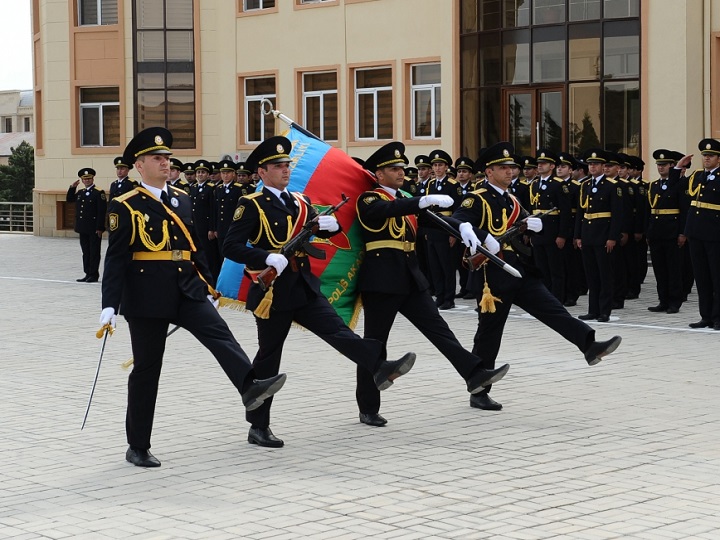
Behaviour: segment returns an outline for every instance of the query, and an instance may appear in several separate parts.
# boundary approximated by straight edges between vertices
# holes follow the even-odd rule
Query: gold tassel
[[[257,308],[253,312],[255,316],[261,319],[268,319],[270,315],[270,309],[272,304],[273,298],[273,286],[271,286],[266,293],[264,297],[260,302]]]
[[[121,368],[125,370],[129,369],[134,363],[134,358],[130,358],[130,359],[126,361],[121,364]]]
[[[493,296],[490,290],[487,280],[486,270],[484,266],[484,275],[485,279],[482,297],[479,303],[481,313],[494,313],[496,310],[495,301],[502,302],[500,298]]]

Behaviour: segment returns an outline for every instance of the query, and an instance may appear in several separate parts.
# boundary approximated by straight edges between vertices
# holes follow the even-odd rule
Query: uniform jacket
[[[107,200],[104,190],[100,189],[97,186],[93,185],[88,188],[77,189],[72,186],[67,191],[66,201],[70,203],[74,202],[76,205],[75,226],[74,231],[80,234],[93,234],[97,231],[105,231],[105,217],[107,205]]]
[[[623,190],[616,180],[607,177],[602,175],[594,193],[593,178],[589,177],[580,185],[578,211],[576,216],[575,237],[582,240],[583,245],[594,246],[604,246],[607,240],[619,241],[622,230],[623,210]],[[610,213],[610,217],[596,217],[592,214],[606,214]]]
[[[233,182],[226,185],[221,182],[215,185],[214,194],[213,214],[211,218],[211,229],[217,233],[219,239],[224,239],[232,222],[234,213],[238,205],[238,201],[242,196],[251,194],[254,190],[250,184],[241,184],[237,182]]]
[[[720,242],[720,167],[708,172],[701,170],[695,171],[688,180],[688,192],[690,200],[685,228],[685,235],[690,239],[695,238],[707,241]]]
[[[191,187],[188,181],[182,178],[178,178],[174,183],[169,183],[169,185],[177,189],[183,190],[186,194],[190,194],[190,189]]]
[[[434,178],[428,181],[426,192],[422,195],[440,194],[452,197],[454,202],[450,208],[444,208],[441,210],[436,210],[436,213],[447,216],[450,216],[455,209],[459,206],[463,199],[462,189],[458,182],[446,176],[442,179]],[[420,214],[418,219],[421,226],[433,229],[437,229],[436,225]]]
[[[636,178],[631,178],[630,182],[634,190],[634,217],[633,232],[636,234],[644,234],[647,221],[649,207],[648,205],[647,190],[648,184],[640,177]]]
[[[394,197],[381,188],[371,191],[367,191],[358,197],[356,204],[359,221],[362,227],[362,238],[365,243],[383,241],[415,243],[417,236],[417,224],[413,215],[419,212],[419,198]],[[359,290],[363,291],[402,294],[425,290],[429,287],[427,280],[420,270],[415,249],[406,250],[388,247],[367,251],[361,266],[358,279]]]
[[[109,206],[110,233],[102,285],[102,307],[114,307],[117,312],[127,316],[173,319],[176,315],[180,300],[184,297],[204,302],[209,291],[207,283],[210,276],[203,254],[197,251],[198,244],[193,232],[191,202],[185,191],[167,186],[171,206],[166,206],[141,186],[113,200]],[[153,261],[133,260],[133,252],[171,251],[180,250],[192,252],[191,260],[174,261],[170,260]]]
[[[113,199],[130,191],[139,185],[138,183],[126,176],[122,179],[117,179],[111,183],[109,191],[109,200],[113,200]]]
[[[543,229],[532,236],[533,245],[546,245],[555,244],[555,238],[560,237],[567,239],[572,237],[575,225],[572,221],[570,190],[562,179],[555,177],[550,177],[544,181],[538,179],[529,186],[530,211],[534,214],[556,208],[556,214],[547,215],[543,219]]]
[[[678,174],[674,178],[670,177],[664,180],[660,179],[655,180],[649,184],[646,194],[646,203],[648,207],[645,228],[646,235],[649,240],[666,240],[677,239],[678,235],[683,233],[687,211],[683,208],[682,201],[684,184]]]
[[[514,195],[519,201],[523,208],[528,209],[530,208],[529,182],[522,178],[516,178],[511,184],[509,188],[510,193]],[[483,187],[478,185],[477,187]]]
[[[214,195],[214,183],[207,181],[201,185],[197,183],[191,186],[190,195],[192,203],[192,217],[195,229],[198,236],[207,237],[208,230],[213,230],[211,226],[211,220],[213,215]]]
[[[291,210],[268,189],[241,197],[223,245],[223,255],[236,262],[245,264],[248,277],[252,278],[252,272],[263,271],[266,267],[265,260],[270,253],[278,253],[284,244],[290,239],[294,224],[301,212],[293,219]],[[311,273],[310,263],[305,255],[295,258],[296,271],[289,265],[277,278],[273,286],[273,297],[272,308],[279,310],[291,310],[306,304],[309,292],[316,295],[321,295],[319,279]],[[250,287],[246,304],[247,308],[252,311],[257,307],[265,294],[255,282]],[[318,214],[311,205],[310,199],[300,194],[294,194],[297,206],[303,203],[307,208],[307,221],[312,219]],[[318,231],[316,235],[320,238],[327,238],[338,232]]]

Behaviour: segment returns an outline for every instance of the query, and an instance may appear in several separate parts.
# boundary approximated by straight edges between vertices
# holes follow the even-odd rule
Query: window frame
[[[115,3],[117,15],[115,22],[103,23],[103,11],[102,6],[103,0],[76,0],[76,26],[81,27],[108,26],[119,24],[120,12],[120,6],[118,0],[115,0]],[[82,5],[87,2],[95,2],[97,7],[98,21],[94,23],[82,23]]]
[[[82,149],[95,148],[112,148],[119,145],[106,145],[104,139],[104,123],[105,117],[103,113],[105,107],[114,106],[118,107],[118,140],[120,140],[120,88],[116,86],[85,86],[77,88],[78,104],[78,112],[79,134],[78,147]],[[89,109],[97,109],[99,112],[98,136],[99,144],[95,144],[89,145],[83,144],[85,131],[85,126],[83,116],[83,112]],[[118,92],[118,102],[107,101],[99,102],[94,102],[83,104],[82,99],[82,90],[93,88],[116,88]]]
[[[278,106],[277,102],[279,77],[277,72],[260,72],[258,73],[248,73],[239,76],[238,81],[239,93],[242,100],[241,115],[239,125],[243,127],[239,137],[243,146],[251,148],[265,140],[264,138],[258,141],[250,140],[249,135],[249,103],[259,103],[264,99],[271,99],[276,110]],[[252,94],[252,99],[249,98],[247,92],[247,80],[267,79],[274,79],[275,86],[275,90],[274,94]],[[261,133],[265,133],[266,121],[266,116],[261,114]]]
[[[352,116],[351,141],[359,143],[365,143],[376,141],[392,140],[396,131],[394,119],[395,115],[395,94],[394,90],[395,84],[395,67],[393,62],[381,62],[376,64],[370,65],[349,66],[351,72],[353,113]],[[378,138],[379,125],[378,104],[377,95],[379,91],[387,91],[390,90],[390,101],[392,109],[391,128],[392,132],[390,138]],[[360,95],[373,95],[373,113],[374,137],[360,137],[359,132],[360,120],[359,116],[360,110],[359,101]],[[357,74],[362,71],[384,70],[390,69],[390,86],[386,86],[360,89],[357,88]]]
[[[298,83],[300,98],[300,106],[302,122],[303,126],[307,127],[307,99],[313,97],[319,97],[321,113],[320,114],[320,133],[315,134],[327,143],[338,143],[340,138],[340,127],[339,108],[340,104],[339,83],[339,70],[335,68],[333,69],[318,69],[298,71]],[[336,107],[334,113],[338,121],[337,132],[337,138],[333,139],[326,139],[325,134],[326,130],[325,125],[325,96],[334,94],[336,98]],[[334,90],[319,90],[305,91],[305,75],[321,75],[323,74],[334,74],[336,81]]]
[[[442,65],[439,59],[436,61],[429,61],[406,63],[407,67],[409,92],[409,112],[410,126],[409,139],[417,141],[425,141],[438,140],[442,138],[442,132],[438,136],[436,129],[438,114],[442,123]],[[416,96],[417,92],[430,90],[432,107],[432,113],[431,134],[428,136],[416,136],[417,119],[415,115]],[[413,84],[413,68],[423,65],[436,65],[440,66],[441,72],[439,81],[435,83]],[[440,110],[436,111],[436,101],[437,89],[441,92],[440,101]]]
[[[274,6],[265,6],[264,3],[270,0],[259,0],[261,7],[255,8],[247,8],[246,5],[247,0],[238,0],[237,11],[239,16],[250,15],[254,15],[272,13],[278,12],[278,4],[280,0],[274,0]]]

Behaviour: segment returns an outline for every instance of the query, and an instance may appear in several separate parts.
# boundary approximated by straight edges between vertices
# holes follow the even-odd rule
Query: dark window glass
[[[480,127],[480,141],[481,147],[487,147],[501,140],[500,125],[501,127],[500,109],[499,104],[501,100],[501,93],[500,88],[487,88],[480,91],[480,117],[478,120]]]
[[[518,31],[503,32],[503,84],[526,84],[530,82],[530,30],[518,30]]]
[[[604,114],[603,131],[604,147],[610,150],[635,155],[639,155],[640,131],[640,120],[641,114],[639,84],[636,80],[632,82],[619,82],[607,83],[604,87]]]
[[[563,148],[563,101],[562,92],[558,91],[550,91],[546,92],[540,92],[540,103],[539,120],[540,126],[538,146],[548,148],[553,151],[557,152],[561,152]]]
[[[530,22],[529,2],[525,0],[503,0],[503,26],[506,28],[511,28],[528,26]]]
[[[478,4],[477,0],[461,0],[460,23],[461,33],[474,32],[478,30]]]
[[[480,0],[480,24],[481,30],[488,30],[499,29],[501,26],[501,0]]]
[[[616,18],[639,17],[639,0],[604,0],[604,18],[608,19],[611,18]]]
[[[600,19],[601,0],[569,0],[569,21],[580,21]]]
[[[487,34],[481,34],[479,56],[480,54],[480,81],[481,85],[485,85],[500,84],[502,75],[500,37],[500,33],[489,33]]]
[[[461,122],[462,154],[469,156],[477,156],[478,152],[481,147],[480,136],[480,127],[482,124],[480,121],[480,91],[476,89],[463,91],[461,94]]]
[[[617,21],[604,24],[604,52],[603,69],[605,78],[634,77],[639,77],[640,61],[639,48],[640,44],[639,33],[639,21]]]
[[[461,88],[473,88],[479,86],[478,60],[479,48],[479,38],[477,34],[466,36],[460,38],[461,57]]]
[[[540,28],[533,30],[533,82],[557,82],[565,80],[565,59],[566,39],[564,26],[555,26],[557,27]]]
[[[568,127],[569,151],[577,156],[587,149],[601,146],[600,139],[600,83],[582,83],[570,85],[569,90],[568,106],[569,116]]]
[[[532,93],[511,93],[508,98],[508,115],[509,137],[510,141],[515,147],[517,153],[524,155],[528,155],[533,153],[532,142],[532,131],[533,127],[532,114]]]
[[[591,24],[573,25],[569,27],[569,80],[599,80],[600,76],[600,23]]]

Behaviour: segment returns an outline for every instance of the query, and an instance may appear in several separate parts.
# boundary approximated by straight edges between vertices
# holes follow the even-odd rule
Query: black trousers
[[[694,282],[694,274],[690,250],[691,242],[689,238],[682,249],[683,254],[682,263],[682,270],[683,290],[684,296],[690,295]]]
[[[690,252],[697,290],[700,316],[704,320],[720,323],[720,241],[707,241],[692,237],[690,245]]]
[[[629,275],[633,269],[628,265],[629,261],[634,260],[628,254],[631,249],[630,239],[625,246],[621,245],[620,241],[617,242],[613,251],[614,276],[613,291],[613,301],[618,304],[623,305],[628,292]]]
[[[435,229],[427,228],[427,237],[428,261],[432,280],[438,304],[449,302],[454,302],[456,285],[455,268],[453,261],[453,253],[450,245],[448,233]]]
[[[213,280],[210,284],[214,287],[220,272],[221,261],[219,261],[218,247],[218,243],[216,239],[210,240],[208,238],[208,231],[196,228],[196,232],[200,249],[202,250],[205,256],[208,267],[212,275]]]
[[[313,295],[308,303],[297,309],[284,311],[272,310],[269,319],[256,318],[259,349],[252,364],[257,378],[268,378],[278,374],[284,343],[293,322],[299,324],[319,337],[368,373],[375,373],[386,356],[383,342],[372,339],[361,338],[346,325],[325,297]],[[272,396],[255,410],[246,412],[246,418],[255,428],[268,428],[270,423],[270,410],[272,403]]]
[[[566,278],[565,269],[565,264],[562,253],[554,242],[549,244],[533,245],[533,252],[535,264],[543,275],[543,282],[549,291],[562,303],[565,299]]]
[[[160,374],[166,342],[166,335],[170,324],[176,324],[187,330],[211,352],[235,387],[241,392],[246,379],[253,380],[252,367],[246,354],[229,329],[224,320],[209,301],[199,301],[185,298],[181,301],[176,317],[167,319],[157,318],[127,317],[131,337],[134,365],[128,381],[128,403],[126,419],[126,430],[128,443],[132,446],[143,449],[149,449]]]
[[[683,253],[677,242],[677,237],[668,239],[652,239],[648,241],[653,270],[655,276],[659,305],[671,308],[679,308],[683,301],[682,274],[682,265]]]
[[[583,245],[582,250],[583,263],[585,270],[588,288],[588,313],[595,315],[610,315],[612,308],[615,272],[614,265],[616,253],[615,248],[611,253],[607,253],[605,245],[595,246],[589,246]]]
[[[637,270],[636,280],[630,292],[634,294],[639,295],[641,287],[645,280],[648,272],[648,245],[646,237],[644,236],[638,241],[636,241],[635,247]]]
[[[567,241],[562,251],[565,267],[566,282],[565,293],[565,300],[577,301],[578,297],[586,292],[587,288],[581,250],[575,248],[572,241]]]
[[[474,338],[473,353],[482,359],[482,367],[486,369],[494,369],[500,346],[505,325],[512,305],[518,306],[573,344],[583,353],[595,339],[595,331],[588,325],[569,314],[557,298],[550,293],[539,278],[528,276],[514,281],[518,283],[512,289],[502,290],[492,289],[493,294],[503,300],[496,303],[496,311],[492,313],[479,313],[477,331]]]
[[[80,233],[79,235],[83,264],[83,270],[86,276],[95,278],[99,278],[99,268],[101,257],[101,237],[96,233],[94,232],[90,234]]]
[[[434,286],[429,268],[427,239],[426,237],[428,228],[419,226],[417,231],[416,248],[416,253],[419,267],[421,271],[431,285],[432,290],[431,293],[434,292]]]
[[[365,319],[364,337],[379,340],[385,345],[398,312],[409,321],[447,358],[463,379],[469,378],[473,371],[480,366],[480,358],[463,348],[439,312],[428,291],[415,291],[408,294],[391,294],[375,292],[363,292],[362,297]],[[356,396],[358,406],[360,413],[378,413],[380,406],[380,392],[375,385],[372,375],[368,370],[358,366]]]

